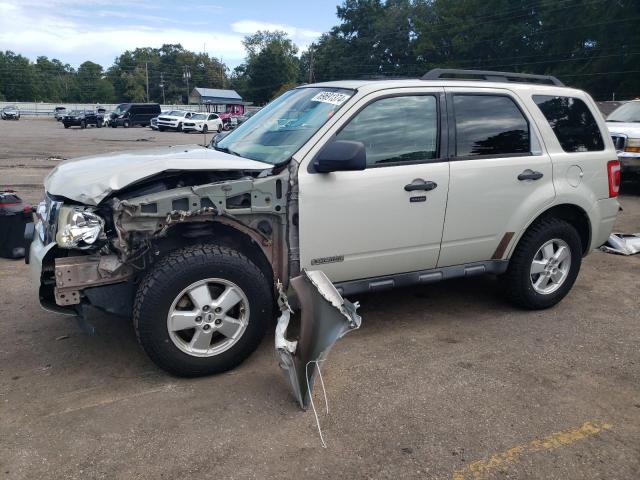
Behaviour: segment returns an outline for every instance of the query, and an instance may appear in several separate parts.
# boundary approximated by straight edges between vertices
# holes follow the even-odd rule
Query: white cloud
[[[308,40],[312,40],[320,36],[322,32],[315,31],[284,24],[277,24],[252,20],[242,20],[232,24],[231,27],[236,32],[244,34],[252,34],[260,30],[264,31],[266,30],[273,31],[277,30],[286,32],[293,38],[303,38]]]
[[[262,30],[284,30],[302,51],[322,33],[289,25],[250,20],[241,20],[232,24],[229,32],[221,32],[219,28],[211,29],[211,15],[196,15],[171,18],[170,12],[159,8],[155,0],[139,0],[132,4],[131,0],[93,0],[88,9],[86,0],[49,0],[45,2],[34,0],[0,0],[0,48],[22,54],[33,60],[41,54],[77,66],[87,59],[108,67],[123,51],[143,47],[159,47],[163,45],[180,43],[187,49],[199,52],[205,48],[210,55],[221,58],[232,68],[242,62],[245,52],[242,43],[244,36]],[[223,8],[207,3],[207,10]]]
[[[97,11],[95,16],[86,19],[82,11],[69,10],[72,6],[77,4],[77,0],[57,0],[53,3],[57,8],[43,8],[37,9],[29,5],[0,2],[0,44],[3,50],[12,50],[33,59],[40,55],[58,58],[64,62],[68,62],[76,66],[84,60],[91,60],[109,67],[115,58],[124,51],[142,47],[159,47],[163,44],[174,44],[179,43],[189,50],[201,52],[206,44],[206,52],[213,56],[221,57],[231,65],[239,63],[244,57],[245,52],[242,43],[243,36],[236,33],[220,33],[206,29],[198,29],[196,25],[202,25],[200,21],[195,21],[188,27],[182,26],[180,21],[162,22],[162,17],[151,18],[140,13],[137,17],[126,17],[140,22],[154,20],[155,25],[135,25],[97,26],[89,20],[101,15]],[[118,4],[118,0],[111,0],[103,2],[112,6]],[[66,8],[57,10],[62,5]]]

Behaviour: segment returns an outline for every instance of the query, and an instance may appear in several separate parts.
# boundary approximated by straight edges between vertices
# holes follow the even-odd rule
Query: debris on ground
[[[606,244],[601,247],[601,250],[610,253],[625,255],[633,255],[640,252],[640,233],[631,234],[617,233],[612,233],[609,238]]]

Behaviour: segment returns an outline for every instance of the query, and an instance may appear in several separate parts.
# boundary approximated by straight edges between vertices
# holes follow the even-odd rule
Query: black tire
[[[183,131],[182,124],[183,123],[179,123],[176,128],[177,133],[178,132],[182,132]]]
[[[194,377],[224,372],[237,366],[249,356],[258,346],[272,317],[272,290],[263,272],[243,255],[227,247],[207,244],[202,244],[181,249],[169,254],[155,265],[146,275],[138,287],[133,312],[133,318],[138,340],[152,361],[161,368],[177,376]],[[237,342],[226,351],[212,357],[198,357],[187,354],[178,348],[170,338],[167,326],[167,317],[173,301],[183,289],[197,281],[213,277],[226,279],[240,287],[248,299],[250,315],[246,329]]]
[[[86,123],[83,119],[80,123],[80,127],[81,129],[85,129],[86,127]]]
[[[572,225],[563,220],[555,218],[546,218],[537,221],[531,225],[520,240],[510,260],[508,269],[503,278],[506,293],[511,302],[520,307],[528,309],[545,309],[553,306],[562,300],[572,288],[580,269],[582,257],[582,243],[578,232]],[[536,291],[532,283],[531,274],[531,268],[534,257],[538,251],[544,244],[553,239],[561,239],[570,247],[571,264],[564,282],[554,292],[543,294]]]
[[[222,126],[220,123],[217,128],[217,131],[219,134],[222,130]]]
[[[206,125],[203,125],[203,134],[207,134],[208,132],[208,125],[204,124]]]
[[[99,119],[96,123],[96,127],[99,128],[101,128],[102,127],[102,123]]]
[[[67,129],[69,128],[69,125],[65,124],[63,124],[64,128]]]

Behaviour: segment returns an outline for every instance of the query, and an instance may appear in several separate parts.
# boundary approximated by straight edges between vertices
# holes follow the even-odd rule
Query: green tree
[[[84,61],[77,70],[77,77],[78,101],[85,103],[110,103],[114,101],[114,90],[112,85],[105,77],[102,66],[90,61]]]
[[[292,85],[297,83],[299,76],[299,60],[297,56],[298,49],[285,32],[277,31],[273,32],[265,31],[260,31],[255,34],[245,37],[243,44],[247,52],[245,63],[235,70],[234,84],[242,95],[257,104],[264,104],[273,98],[274,94],[286,84]]]
[[[15,53],[11,51],[0,52],[0,91],[7,101],[34,101],[37,91],[36,72],[27,58]]]

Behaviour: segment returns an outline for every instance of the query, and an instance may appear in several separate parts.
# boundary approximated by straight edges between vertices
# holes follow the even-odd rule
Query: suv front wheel
[[[510,261],[508,269],[504,277],[507,294],[512,302],[524,308],[533,309],[541,309],[548,308],[556,304],[565,297],[572,287],[580,269],[582,257],[582,247],[579,234],[573,226],[564,220],[553,218],[539,220],[530,227],[520,240]]]
[[[260,342],[271,319],[273,302],[270,285],[261,270],[243,255],[226,247],[205,244],[184,248],[170,254],[155,265],[142,281],[137,292],[134,308],[134,323],[139,341],[148,355],[158,366],[175,375],[191,377],[224,372],[237,366],[253,352]]]

